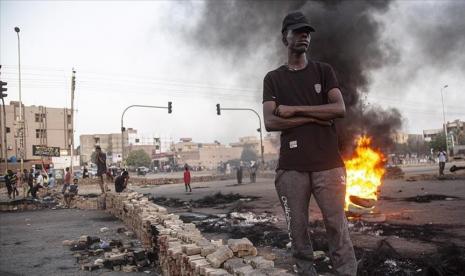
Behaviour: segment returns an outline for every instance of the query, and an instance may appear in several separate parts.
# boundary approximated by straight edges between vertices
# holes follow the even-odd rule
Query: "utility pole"
[[[71,133],[70,152],[70,156],[71,158],[70,165],[71,175],[73,172],[73,168],[74,148],[74,106],[75,86],[75,74],[76,72],[73,67],[72,71],[71,88]]]
[[[125,154],[124,141],[124,133],[126,130],[126,128],[124,126],[124,116],[128,109],[135,107],[144,108],[164,109],[167,109],[169,114],[173,113],[172,112],[172,103],[170,100],[167,107],[163,106],[140,105],[131,105],[125,108],[121,116],[121,136],[122,152],[121,159],[122,157],[121,163],[121,167],[125,166],[124,165]]]
[[[7,83],[0,80],[0,97],[2,102],[3,114],[3,119],[0,125],[2,125],[1,130],[2,135],[3,133],[3,148],[2,148],[4,156],[5,168],[5,174],[6,174],[8,167],[8,161],[7,154],[8,156],[7,142],[6,121],[6,113],[5,109],[4,98],[7,97],[7,93],[2,93],[7,91],[7,86],[6,88]],[[0,64],[0,68],[1,70],[1,66]],[[0,138],[1,140],[1,135]]]
[[[260,149],[262,165],[262,170],[264,167],[264,163],[265,165],[264,158],[264,153],[263,140],[262,133],[261,118],[259,114],[254,109],[248,108],[221,108],[220,104],[216,104],[217,111],[217,115],[221,115],[221,110],[227,110],[246,111],[250,111],[254,113],[257,115],[259,122],[259,127],[257,130],[260,134]]]
[[[19,93],[19,113],[18,130],[17,134],[19,137],[19,153],[18,151],[20,158],[20,168],[21,172],[23,171],[24,167],[24,160],[23,162],[25,149],[24,146],[25,146],[24,135],[24,130],[23,113],[21,91],[21,69],[20,48],[20,37],[19,35],[20,29],[19,27],[15,27],[14,29],[17,34],[18,46],[18,61]]]
[[[443,90],[449,87],[447,86],[449,85],[445,85],[440,89],[441,95],[442,106],[443,118],[443,128],[445,136],[446,144],[446,156],[449,156],[449,150],[448,139],[447,126],[445,116],[444,102],[443,97]]]

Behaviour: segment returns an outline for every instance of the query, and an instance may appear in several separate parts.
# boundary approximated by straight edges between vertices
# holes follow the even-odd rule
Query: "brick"
[[[216,251],[206,256],[206,257],[209,262],[214,268],[218,268],[227,260],[233,257],[233,252],[226,246],[219,246]]]
[[[198,246],[194,244],[187,244],[182,246],[183,253],[190,256],[191,255],[196,255],[201,253],[201,247]]]
[[[202,247],[201,250],[201,256],[205,257],[210,254],[214,253],[217,250],[217,246],[213,245],[208,245],[210,246]]]
[[[273,268],[274,266],[274,262],[269,260],[267,260],[261,256],[257,256],[257,257],[248,258],[246,261],[248,260],[251,266],[256,269],[267,268]]]
[[[234,252],[238,252],[239,250],[246,251],[247,251],[253,248],[254,247],[252,243],[249,239],[245,238],[241,238],[243,239],[229,239],[228,242],[228,247]]]
[[[247,265],[242,267],[237,268],[234,272],[234,275],[238,276],[253,275],[254,269],[253,268],[251,265]]]
[[[239,258],[233,258],[228,260],[223,264],[223,268],[229,272],[229,273],[234,274],[238,269],[243,267],[246,266],[250,266],[245,263],[244,263],[243,259]]]

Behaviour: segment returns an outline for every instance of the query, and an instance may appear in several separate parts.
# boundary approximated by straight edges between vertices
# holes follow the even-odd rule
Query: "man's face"
[[[299,54],[304,53],[306,52],[310,44],[310,40],[311,38],[309,29],[304,27],[305,28],[301,28],[293,30],[288,31],[286,39],[288,44],[287,47],[292,51]]]

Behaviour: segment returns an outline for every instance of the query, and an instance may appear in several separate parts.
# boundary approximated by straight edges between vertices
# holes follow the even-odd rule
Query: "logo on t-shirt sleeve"
[[[318,83],[314,85],[314,88],[317,94],[318,92],[318,95],[321,91],[321,84]]]

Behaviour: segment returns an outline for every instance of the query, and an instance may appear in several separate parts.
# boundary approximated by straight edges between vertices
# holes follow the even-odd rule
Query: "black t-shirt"
[[[322,126],[314,123],[311,123],[281,131],[281,142],[279,162],[277,169],[316,172],[344,166],[338,148],[338,141],[335,126]],[[338,88],[339,86],[333,70],[329,64],[313,61],[309,61],[307,66],[303,69],[294,71],[290,70],[284,65],[268,73],[264,78],[263,97],[263,102],[270,101],[274,101],[278,105],[301,106],[321,105],[328,103],[328,92],[333,88]]]
[[[115,183],[115,191],[118,193],[122,192],[124,190],[125,186],[125,178],[122,176],[118,176],[117,178],[116,176]]]

